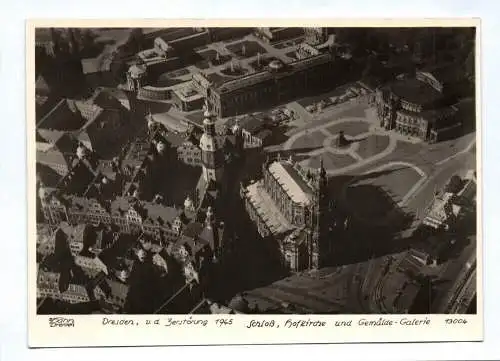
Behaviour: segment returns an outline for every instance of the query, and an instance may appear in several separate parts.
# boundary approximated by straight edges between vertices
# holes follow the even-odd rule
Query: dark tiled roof
[[[298,172],[291,164],[286,161],[282,161],[281,164],[288,174],[300,187],[304,193],[312,193],[312,189],[310,187]]]
[[[106,277],[106,282],[110,289],[110,295],[108,296],[115,297],[122,300],[126,300],[128,293],[130,288],[129,285],[113,277],[108,277],[107,279]]]
[[[102,108],[109,109],[113,109],[118,110],[124,107],[130,111],[130,104],[129,99],[126,92],[119,89],[106,87],[102,87],[97,89],[94,94],[92,98],[92,102]]]
[[[395,95],[408,102],[424,106],[428,104],[431,104],[437,101],[441,98],[442,94],[433,88],[429,85],[416,79],[411,78],[411,79],[398,80],[393,82],[389,86],[392,91]]]
[[[79,130],[86,122],[78,110],[73,100],[63,99],[48,113],[38,122],[37,127],[45,129],[49,129],[66,131]]]
[[[457,64],[451,63],[447,63],[445,64],[441,64],[424,68],[418,71],[429,73],[440,82],[444,84],[449,84],[455,82],[459,77],[460,72],[458,68]]]
[[[247,131],[253,134],[253,133],[258,131],[262,129],[265,125],[266,124],[264,119],[259,117],[250,116],[243,118],[239,123],[240,126]]]
[[[162,34],[157,37],[159,37],[164,41],[168,43],[174,41],[193,35],[198,33],[192,28],[173,28],[171,29],[165,30]]]
[[[176,148],[180,146],[184,143],[186,142],[186,138],[178,134],[173,133],[169,132],[166,132],[163,137],[165,139],[166,143],[171,145],[172,147]]]
[[[37,94],[43,94],[45,95],[50,93],[52,91],[51,90],[48,84],[45,79],[42,75],[39,75],[36,81],[35,88]]]
[[[191,222],[186,225],[186,226],[183,231],[184,236],[193,238],[199,235],[202,231],[204,227],[203,223],[197,222]]]
[[[161,220],[161,223],[166,224],[171,223],[180,215],[181,211],[175,208],[153,203],[148,202],[143,204],[143,206],[147,213],[147,217],[152,220]]]
[[[69,167],[69,162],[66,156],[60,151],[56,149],[53,148],[46,151],[37,151],[36,154],[36,159],[37,163],[44,164],[57,164],[63,166]]]

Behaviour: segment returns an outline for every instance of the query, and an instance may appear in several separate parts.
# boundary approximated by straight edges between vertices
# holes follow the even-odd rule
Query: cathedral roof
[[[281,161],[274,161],[269,167],[270,172],[277,180],[294,202],[307,205],[311,203],[312,192],[310,188],[307,184],[289,162]]]

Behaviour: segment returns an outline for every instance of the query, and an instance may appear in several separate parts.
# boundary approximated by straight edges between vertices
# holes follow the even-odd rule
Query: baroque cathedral
[[[283,160],[279,155],[275,160],[268,159],[263,165],[263,178],[246,186],[241,185],[240,194],[244,201],[246,210],[250,218],[256,226],[259,234],[265,239],[272,239],[278,243],[283,259],[284,264],[292,271],[299,271],[307,269],[317,269],[328,265],[331,261],[333,254],[333,238],[338,225],[342,224],[335,213],[334,204],[329,198],[327,174],[322,161],[316,171],[302,168],[300,164],[293,161],[292,157]]]

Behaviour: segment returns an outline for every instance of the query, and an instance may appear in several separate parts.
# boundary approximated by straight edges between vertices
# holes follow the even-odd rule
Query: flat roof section
[[[389,86],[393,93],[399,97],[403,100],[410,102],[415,104],[422,105],[430,104],[438,100],[442,97],[442,94],[433,88],[429,85],[416,79],[405,79],[403,80],[398,80],[390,84]]]

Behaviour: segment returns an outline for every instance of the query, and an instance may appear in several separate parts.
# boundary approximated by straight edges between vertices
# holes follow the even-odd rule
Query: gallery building
[[[215,113],[219,118],[238,115],[260,108],[273,106],[310,93],[330,89],[334,81],[334,59],[331,54],[326,53],[285,64],[277,59],[271,61],[265,70],[247,75],[233,80],[229,80],[214,86],[209,91],[209,99]]]

